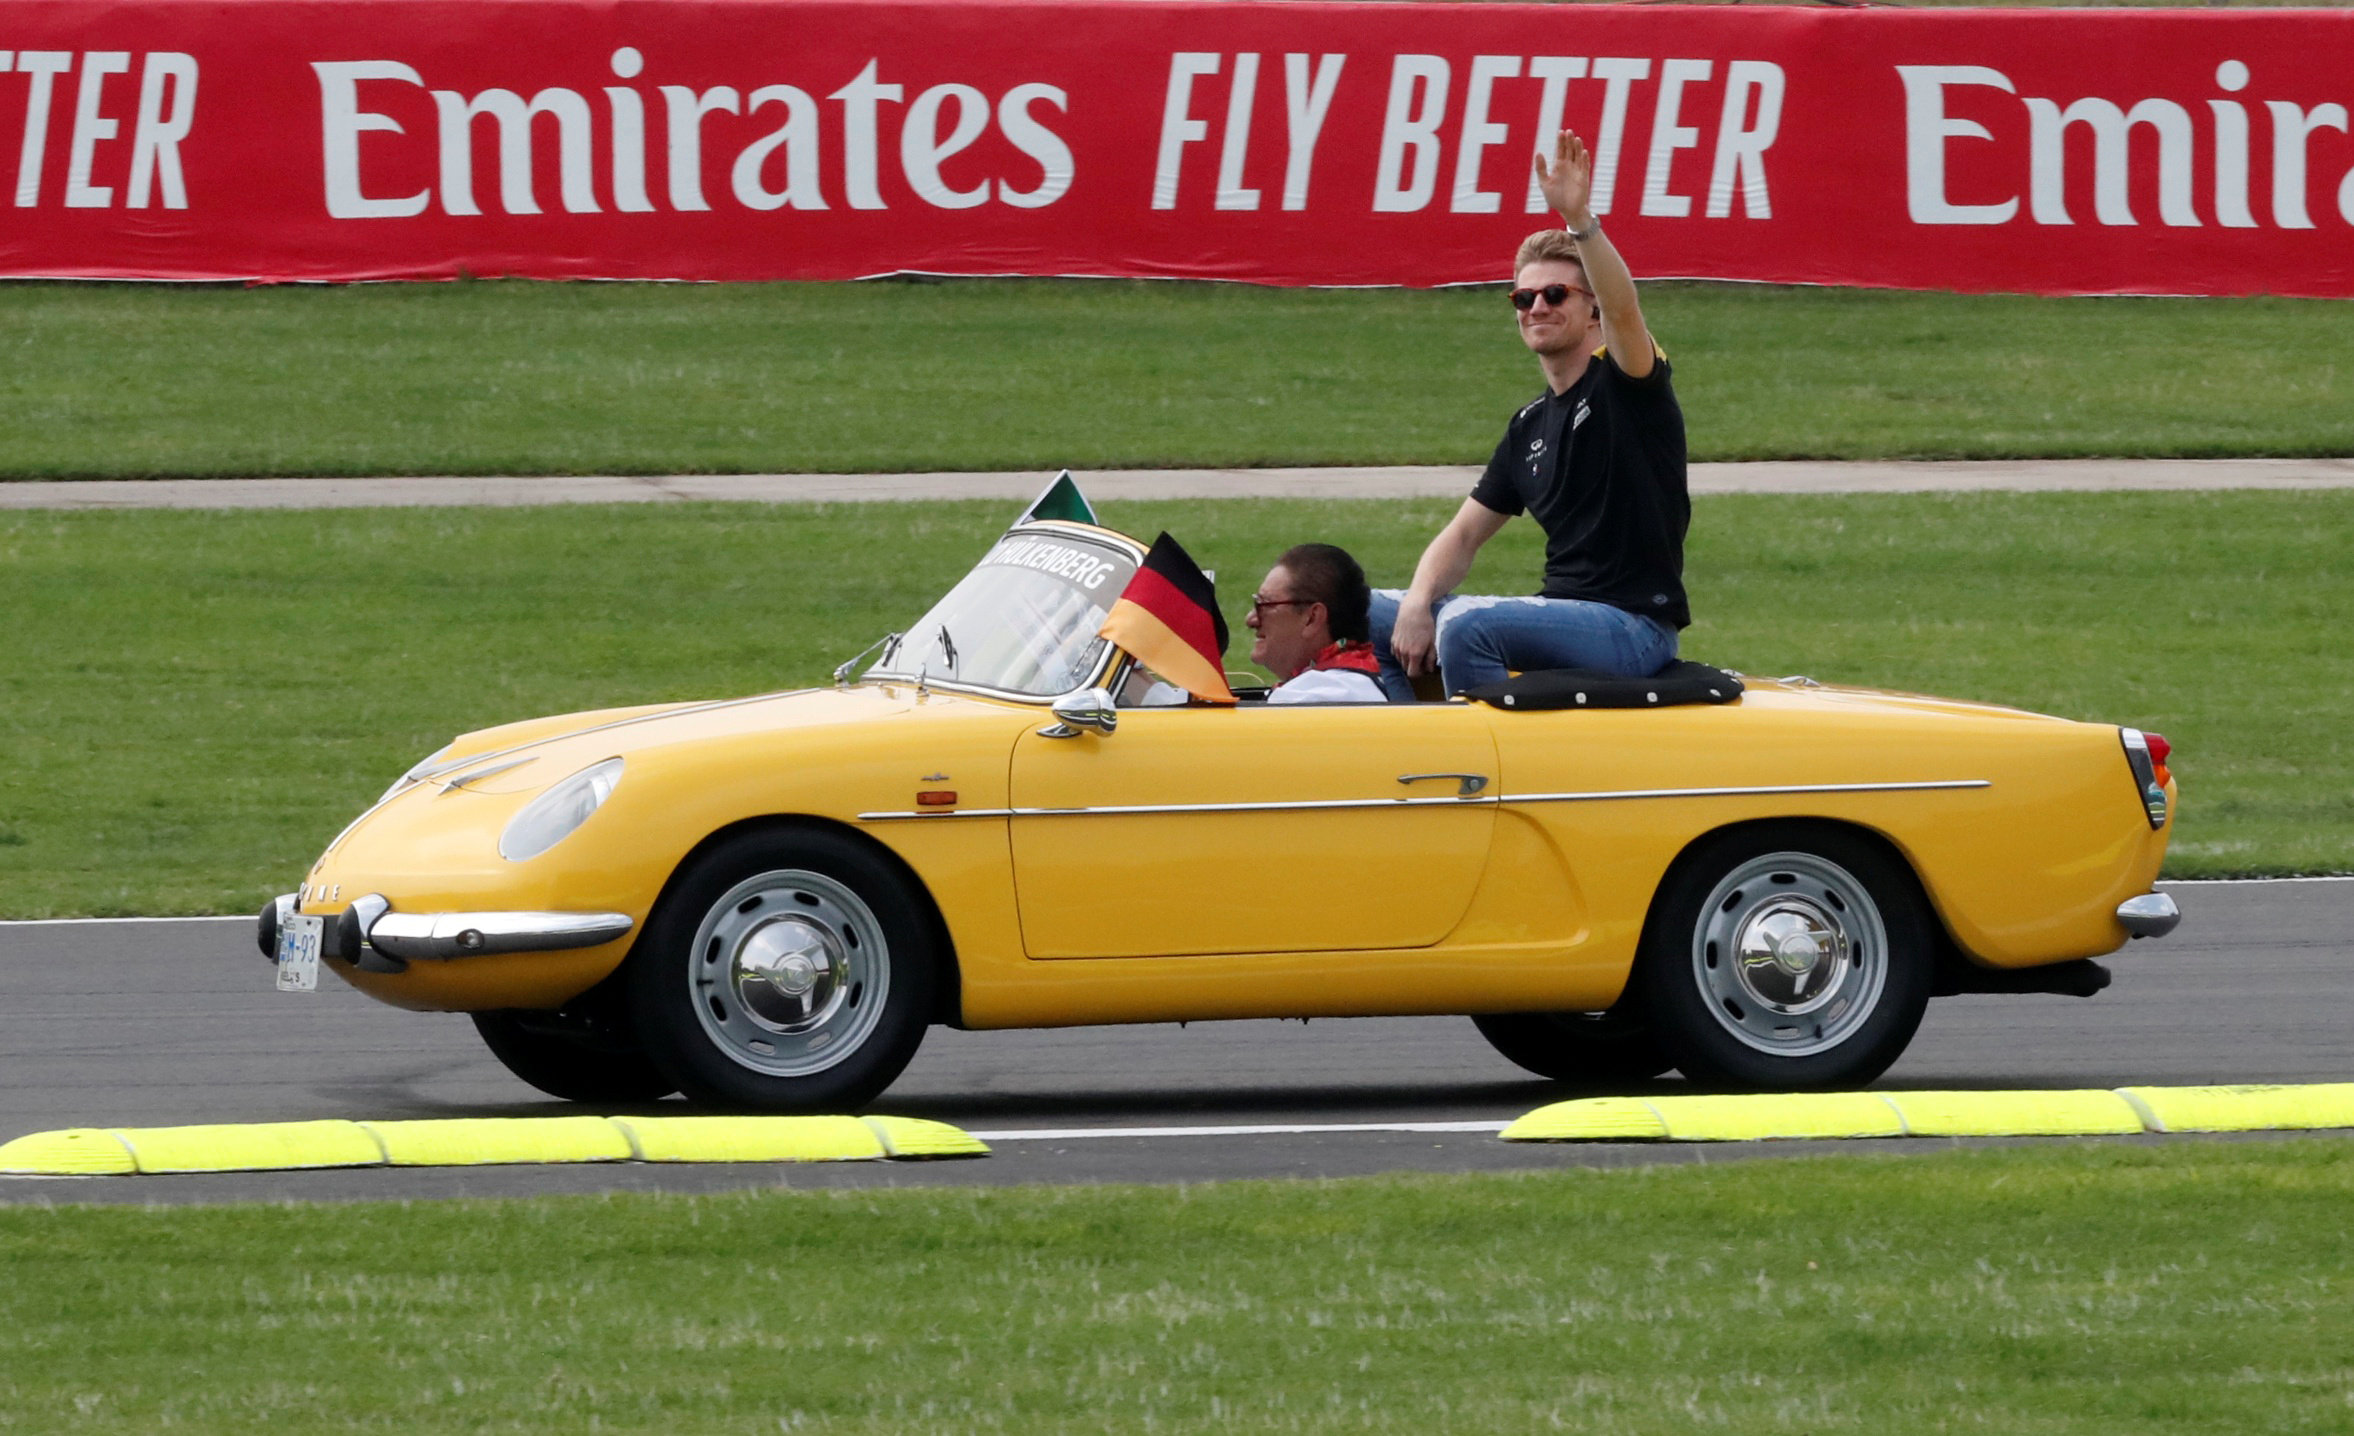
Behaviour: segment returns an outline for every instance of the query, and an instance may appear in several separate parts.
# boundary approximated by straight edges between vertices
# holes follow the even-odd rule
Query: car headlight
[[[414,765],[391,784],[376,802],[380,805],[406,788],[448,766],[447,756],[455,742],[445,745]]]
[[[617,786],[623,767],[623,759],[616,757],[598,763],[559,782],[526,805],[508,824],[499,840],[499,851],[507,861],[522,862],[542,854],[576,830],[609,798]]]

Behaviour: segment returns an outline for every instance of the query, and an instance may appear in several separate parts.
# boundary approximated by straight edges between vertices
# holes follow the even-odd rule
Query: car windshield
[[[1097,635],[1108,611],[1135,572],[1136,559],[1129,551],[1108,541],[1060,530],[1012,533],[1001,539],[965,578],[882,654],[867,675],[928,679],[1035,697],[1057,697],[1075,690],[1093,673],[1107,642]]]

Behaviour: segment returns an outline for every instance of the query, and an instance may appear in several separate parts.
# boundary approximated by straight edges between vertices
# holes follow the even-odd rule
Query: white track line
[[[1510,1124],[1504,1121],[1244,1125],[1183,1127],[1159,1126],[1116,1128],[1039,1129],[968,1132],[970,1136],[986,1142],[1005,1141],[1084,1140],[1092,1139],[1241,1136],[1371,1132],[1429,1133],[1498,1133]]]

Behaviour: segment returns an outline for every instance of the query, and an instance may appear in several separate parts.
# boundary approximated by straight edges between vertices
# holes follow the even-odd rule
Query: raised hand
[[[1590,217],[1589,206],[1592,176],[1592,157],[1581,138],[1566,129],[1557,136],[1550,159],[1542,148],[1533,157],[1534,171],[1542,193],[1553,209],[1575,228],[1583,228]]]

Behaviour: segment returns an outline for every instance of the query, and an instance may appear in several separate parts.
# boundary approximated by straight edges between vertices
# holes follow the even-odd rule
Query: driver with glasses
[[[1282,680],[1266,699],[1270,704],[1387,702],[1370,639],[1369,622],[1370,590],[1360,564],[1344,550],[1330,544],[1304,543],[1287,550],[1258,587],[1246,622],[1255,635],[1249,657]]]

